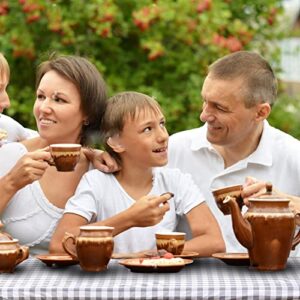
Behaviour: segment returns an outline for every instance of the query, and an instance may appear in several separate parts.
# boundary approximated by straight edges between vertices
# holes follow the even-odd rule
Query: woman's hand
[[[120,168],[120,167],[114,159],[105,151],[104,151],[97,149],[87,148],[83,148],[83,152],[87,158],[93,165],[94,168],[106,173],[113,173],[121,169]]]
[[[19,159],[16,164],[8,173],[5,177],[10,187],[12,187],[16,192],[20,189],[29,184],[41,178],[46,170],[49,166],[48,161],[51,161],[51,154],[47,151],[45,149],[41,149],[33,152],[29,152]]]

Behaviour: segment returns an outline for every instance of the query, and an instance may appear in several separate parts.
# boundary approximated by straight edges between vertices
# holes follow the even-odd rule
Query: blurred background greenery
[[[38,64],[49,57],[52,52],[81,55],[87,57],[96,65],[108,84],[110,95],[125,90],[136,90],[156,97],[162,106],[166,115],[170,133],[199,126],[199,115],[201,107],[200,91],[207,70],[207,66],[218,58],[231,52],[242,50],[254,50],[262,54],[272,65],[276,72],[280,71],[280,52],[279,41],[293,33],[282,26],[284,22],[282,2],[277,0],[135,0],[16,0],[0,1],[0,50],[7,58],[11,67],[11,82],[8,90],[13,104],[6,112],[27,127],[35,128],[35,122],[31,112],[35,96],[35,71]],[[282,84],[277,101],[269,120],[274,125],[300,139],[299,96],[287,94]]]

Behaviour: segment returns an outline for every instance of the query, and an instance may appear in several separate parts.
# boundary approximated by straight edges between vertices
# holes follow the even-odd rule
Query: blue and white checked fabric
[[[244,266],[229,266],[215,259],[196,259],[193,264],[187,266],[178,273],[133,273],[115,260],[111,260],[108,270],[98,273],[89,273],[82,271],[78,265],[62,268],[48,267],[34,257],[18,265],[13,274],[0,274],[0,299],[62,299],[164,299],[268,299],[300,299],[300,258],[290,258],[286,269],[278,272],[263,272],[251,270]]]

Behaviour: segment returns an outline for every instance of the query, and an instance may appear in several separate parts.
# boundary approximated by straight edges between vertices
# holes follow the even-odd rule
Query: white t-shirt
[[[155,168],[153,172],[153,186],[149,195],[159,195],[166,192],[170,192],[174,193],[174,197],[169,200],[170,208],[160,223],[154,226],[141,228],[135,227],[128,230],[113,238],[115,243],[114,252],[136,252],[155,248],[155,232],[160,231],[172,231],[176,228],[178,216],[187,214],[190,210],[204,201],[204,197],[192,180],[190,175],[181,173],[178,169]],[[106,219],[116,214],[125,210],[135,203],[134,199],[130,197],[112,174],[105,174],[97,170],[93,170],[88,172],[83,176],[73,197],[67,202],[64,213],[74,213],[86,218],[88,222],[93,221]]]
[[[1,220],[4,225],[4,231],[8,233],[18,240],[20,245],[25,245],[30,246],[30,254],[36,254],[48,252],[48,248],[51,237],[56,226],[63,213],[63,209],[54,206],[46,197],[38,181],[35,181],[18,191],[10,201],[0,217]],[[0,147],[0,177],[4,175],[15,165],[19,158],[20,158],[28,152],[24,145],[20,143],[9,143]]]
[[[219,223],[226,243],[227,252],[234,252],[247,251],[239,243],[236,239],[232,228],[231,217],[230,215],[225,216],[218,208],[215,202],[212,194],[212,190],[226,186],[239,184],[243,184],[246,176],[252,176],[260,180],[272,182],[274,187],[283,192],[300,197],[300,141],[281,131],[272,127],[265,120],[264,125],[264,130],[259,144],[256,150],[246,158],[225,169],[223,159],[207,140],[206,135],[207,128],[206,125],[199,128],[185,131],[171,135],[169,143],[169,167],[178,168],[183,172],[190,173],[198,186],[204,195],[208,205],[214,214]],[[291,251],[291,256],[299,255],[299,245],[295,251]]]
[[[2,114],[0,114],[0,129],[2,129],[6,131],[8,136],[7,139],[8,142],[18,142],[38,135],[39,134],[35,131],[27,128],[25,128],[19,123],[10,117]]]

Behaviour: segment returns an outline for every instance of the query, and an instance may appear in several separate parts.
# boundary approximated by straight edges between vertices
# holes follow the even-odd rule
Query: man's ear
[[[124,152],[125,148],[123,146],[120,142],[120,138],[117,136],[113,136],[115,137],[110,137],[107,139],[107,143],[109,147],[110,146],[114,152],[119,153]]]
[[[267,119],[271,112],[271,107],[269,103],[261,103],[257,105],[257,109],[256,116],[257,120],[262,120]]]

